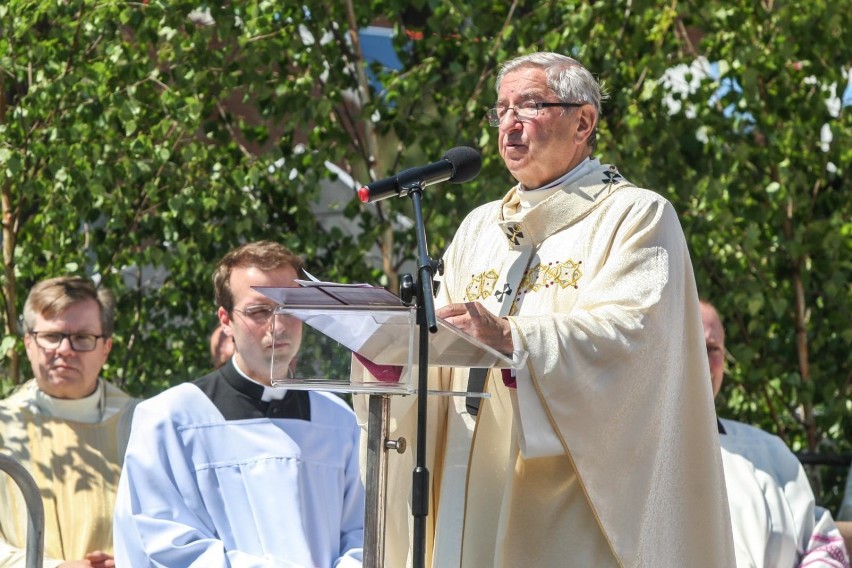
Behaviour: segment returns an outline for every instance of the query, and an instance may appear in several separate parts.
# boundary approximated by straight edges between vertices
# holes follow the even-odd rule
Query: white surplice
[[[220,567],[279,567],[355,568],[361,566],[364,513],[364,496],[358,461],[359,430],[352,411],[341,398],[329,393],[290,391],[281,400],[264,400],[264,387],[241,376],[231,362],[196,382],[178,385],[140,404],[135,414],[115,509],[115,545],[117,566]]]
[[[811,568],[844,568],[849,566],[847,553],[843,539],[829,512],[815,504],[815,497],[801,463],[780,438],[752,426],[731,420],[721,419],[720,440],[731,513],[737,568],[762,568],[807,566]]]

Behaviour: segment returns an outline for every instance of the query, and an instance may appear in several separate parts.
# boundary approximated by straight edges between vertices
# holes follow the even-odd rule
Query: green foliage
[[[848,452],[852,420],[848,406],[852,344],[852,206],[848,197],[852,150],[850,109],[827,103],[842,94],[852,62],[852,12],[839,0],[806,3],[770,2],[539,2],[374,0],[350,3],[356,28],[380,19],[393,26],[402,71],[373,68],[383,84],[381,93],[358,82],[365,67],[351,40],[347,3],[249,1],[211,5],[204,16],[195,2],[35,2],[11,0],[0,6],[0,186],[4,193],[4,246],[14,235],[14,254],[6,262],[1,303],[21,308],[28,287],[38,279],[67,272],[95,275],[119,294],[117,345],[105,374],[135,393],[149,394],[199,374],[207,367],[206,336],[215,322],[210,277],[215,260],[236,244],[261,237],[280,240],[305,256],[308,270],[324,279],[390,283],[414,255],[414,232],[398,219],[411,216],[409,200],[390,200],[365,207],[352,200],[340,205],[340,213],[359,230],[324,226],[314,212],[331,162],[362,183],[436,158],[453,145],[481,147],[485,166],[477,179],[457,190],[424,194],[430,250],[437,257],[464,215],[481,202],[501,197],[512,183],[498,155],[496,133],[483,119],[494,98],[493,81],[499,62],[536,50],[554,50],[575,56],[601,77],[610,93],[599,127],[599,156],[618,165],[628,179],[666,195],[679,211],[692,254],[700,294],[716,304],[726,323],[730,370],[719,403],[720,412],[779,434],[796,450]],[[682,64],[690,89],[675,89],[667,78]],[[6,337],[0,347],[23,356],[22,343]],[[826,128],[832,133],[829,145],[820,138]]]
[[[193,3],[54,3],[35,6],[27,2],[11,2],[2,24],[2,64],[6,97],[0,137],[1,181],[9,197],[10,233],[16,240],[13,263],[18,285],[3,296],[21,306],[28,287],[42,278],[68,272],[89,274],[117,292],[119,302],[116,347],[103,374],[135,393],[149,394],[199,374],[207,368],[206,334],[215,326],[210,276],[217,258],[242,241],[264,238],[279,239],[307,257],[310,270],[324,276],[368,279],[357,244],[323,230],[311,213],[324,160],[339,158],[342,148],[315,153],[301,151],[295,140],[306,132],[330,146],[347,140],[346,133],[330,128],[331,108],[353,84],[341,71],[325,103],[312,104],[325,61],[342,59],[334,42],[319,54],[300,28],[306,18],[302,10],[274,8],[265,2],[212,9],[206,20]]]

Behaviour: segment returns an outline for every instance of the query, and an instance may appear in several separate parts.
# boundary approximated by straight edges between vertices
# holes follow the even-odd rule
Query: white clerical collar
[[[283,399],[287,392],[287,389],[268,386],[250,377],[240,369],[235,357],[232,357],[232,361],[235,369],[240,376],[253,383],[259,385],[264,389],[261,398],[262,401],[267,402],[274,400],[279,400]]]
[[[41,414],[64,420],[85,423],[97,423],[101,421],[103,415],[105,388],[103,382],[99,379],[94,393],[79,399],[64,399],[53,397],[36,387],[35,404]]]
[[[525,211],[534,207],[555,193],[561,188],[583,177],[591,170],[600,166],[600,163],[598,159],[587,158],[564,175],[539,188],[531,189],[527,189],[523,185],[519,185],[519,190],[518,195],[520,202],[519,212]]]

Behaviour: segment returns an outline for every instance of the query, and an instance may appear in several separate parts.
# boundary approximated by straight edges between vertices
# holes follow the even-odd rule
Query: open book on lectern
[[[254,287],[277,304],[276,315],[291,316],[306,324],[301,331],[301,344],[295,364],[290,365],[286,373],[273,371],[273,383],[290,387],[325,388],[355,392],[366,391],[413,392],[410,370],[419,359],[419,330],[416,324],[416,308],[404,305],[398,296],[383,288],[357,284],[351,285],[298,280],[300,287]],[[429,366],[499,368],[514,367],[512,358],[502,354],[442,319],[438,318],[438,332],[429,334]],[[349,374],[352,353],[376,366],[400,368],[399,379],[377,379],[376,384],[353,379]]]

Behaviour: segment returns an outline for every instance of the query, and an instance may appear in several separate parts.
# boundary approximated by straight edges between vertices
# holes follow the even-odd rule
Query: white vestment
[[[263,387],[238,375],[231,361],[217,371],[193,383],[180,384],[140,404],[135,414],[114,513],[116,565],[136,568],[146,566],[214,568],[230,566],[249,567],[360,568],[361,564],[365,496],[359,474],[358,452],[360,432],[351,409],[337,396],[321,392],[289,391],[282,401],[262,401]]]
[[[512,189],[503,200],[478,207],[464,220],[444,258],[445,269],[436,305],[477,301],[511,322],[515,349],[529,352],[526,364],[516,372],[517,389],[505,386],[499,372],[490,372],[478,417],[468,415],[463,397],[429,398],[427,460],[432,477],[426,549],[427,564],[436,568],[618,566],[731,568],[734,559],[713,404],[696,288],[686,244],[674,209],[664,198],[626,182],[615,168],[590,159],[551,196],[518,214],[519,188]],[[409,503],[414,452],[390,456],[385,564],[396,568],[411,564]],[[416,440],[416,407],[414,397],[395,397],[391,404],[391,436]],[[468,370],[441,368],[430,373],[430,388],[466,390]],[[356,409],[362,417],[364,400],[356,400]]]
[[[843,539],[828,510],[815,506],[815,498],[804,470],[797,458],[778,437],[747,424],[721,419],[720,440],[732,522],[737,568],[791,568],[800,566],[834,568],[849,567],[848,558]]]

